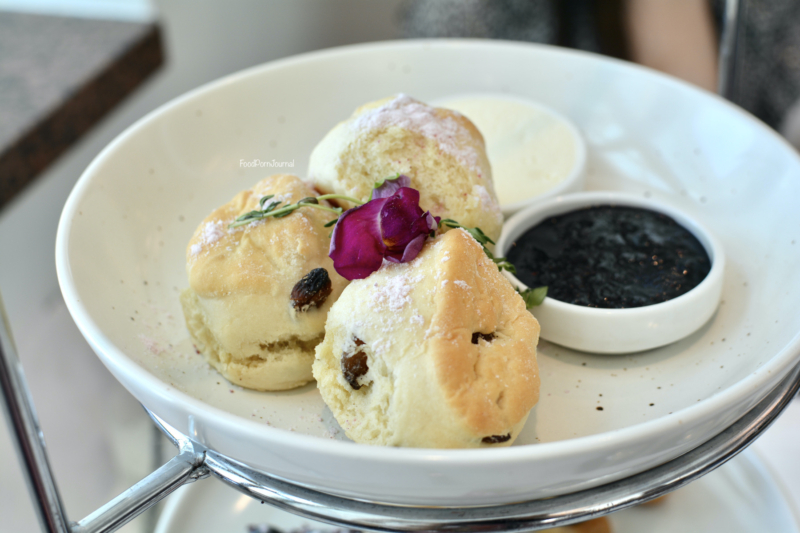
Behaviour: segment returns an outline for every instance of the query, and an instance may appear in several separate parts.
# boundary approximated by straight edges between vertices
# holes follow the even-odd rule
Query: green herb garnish
[[[275,195],[269,195],[262,197],[259,201],[260,210],[253,210],[238,217],[228,227],[233,228],[245,225],[255,221],[264,219],[270,217],[277,218],[281,218],[289,215],[296,210],[302,207],[309,207],[328,211],[336,214],[337,218],[329,222],[326,227],[334,224],[343,211],[340,207],[330,207],[320,204],[320,200],[337,199],[343,199],[362,206],[362,202],[347,196],[332,194],[316,197],[306,197],[294,204],[288,204],[280,207],[281,202],[275,201],[269,202]]]
[[[506,258],[500,257],[495,257],[493,253],[488,249],[487,244],[495,244],[479,227],[469,228],[462,225],[456,221],[451,219],[442,219],[439,223],[440,227],[444,225],[451,228],[461,228],[468,232],[482,247],[487,256],[498,266],[498,270],[506,270],[513,274],[517,273],[515,267]]]
[[[264,207],[264,203],[270,199],[274,197],[274,195],[266,195],[268,196],[263,196],[259,201],[259,206],[263,211]]]
[[[384,185],[386,181],[394,181],[400,178],[401,174],[399,172],[389,177],[388,177],[380,179],[379,181],[375,182],[373,186],[373,190],[377,189]]]
[[[547,295],[548,287],[545,286],[520,291],[517,287],[516,289],[525,302],[527,309],[541,305]]]

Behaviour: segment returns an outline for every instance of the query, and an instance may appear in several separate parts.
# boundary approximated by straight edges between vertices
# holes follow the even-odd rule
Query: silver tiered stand
[[[95,512],[76,522],[68,521],[47,457],[44,440],[2,305],[0,300],[0,384],[10,426],[18,444],[21,459],[42,528],[46,533],[97,533],[114,531],[151,507],[182,485],[214,475],[232,487],[256,499],[300,516],[344,527],[389,532],[398,531],[511,532],[536,530],[579,522],[648,501],[683,486],[722,465],[752,443],[777,417],[800,389],[800,364],[792,369],[772,391],[734,424],[697,448],[667,463],[639,474],[591,489],[546,499],[480,507],[455,507],[405,506],[345,498],[317,491],[255,470],[181,434],[153,413],[148,413],[157,426],[178,448],[178,455]],[[718,92],[724,97],[731,97],[739,6],[738,0],[726,0],[720,51]]]
[[[667,463],[642,473],[591,489],[551,498],[503,505],[457,508],[453,507],[403,506],[343,498],[300,486],[252,469],[201,444],[180,433],[149,412],[154,422],[180,451],[173,459],[104,506],[78,522],[69,522],[63,506],[47,458],[44,441],[21,366],[3,313],[0,328],[0,380],[11,427],[17,439],[22,460],[43,531],[50,533],[94,533],[114,531],[161,500],[182,485],[213,475],[240,491],[263,502],[304,517],[346,527],[379,531],[421,531],[510,532],[535,530],[583,521],[650,500],[685,485],[720,466],[743,450],[768,427],[788,404],[800,388],[800,365],[796,366],[766,397],[730,427],[699,447]]]

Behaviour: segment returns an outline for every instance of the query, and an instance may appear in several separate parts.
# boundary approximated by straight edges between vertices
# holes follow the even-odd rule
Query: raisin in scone
[[[330,213],[310,208],[301,208],[282,218],[268,218],[232,229],[227,228],[238,216],[259,208],[259,198],[272,194],[276,196],[271,200],[292,203],[317,193],[298,178],[290,175],[274,175],[261,181],[209,215],[198,227],[187,248],[186,259],[190,287],[180,295],[188,329],[196,346],[212,366],[233,383],[256,390],[285,390],[305,384],[313,379],[311,369],[316,345],[323,340],[326,314],[348,282],[336,273],[328,254],[330,229],[323,227],[332,217]]]
[[[467,227],[479,227],[493,240],[498,239],[502,225],[502,214],[495,194],[490,167],[482,135],[467,118],[455,111],[432,107],[404,95],[369,103],[357,109],[351,117],[333,128],[312,152],[309,165],[309,178],[321,192],[347,195],[363,201],[369,200],[375,181],[398,173],[409,176],[412,188],[419,190],[421,208],[437,216],[453,219]],[[343,202],[347,208],[353,206]]]
[[[365,279],[352,281],[329,312],[324,341],[317,348],[313,371],[323,398],[350,439],[366,444],[435,448],[489,447],[510,445],[520,432],[532,407],[538,402],[539,380],[536,352],[540,325],[527,310],[523,301],[478,244],[468,233],[458,228],[429,241],[414,261],[407,263],[388,263]]]

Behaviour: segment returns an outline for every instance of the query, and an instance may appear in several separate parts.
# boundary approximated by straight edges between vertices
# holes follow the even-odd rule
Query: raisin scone
[[[429,106],[405,95],[400,95],[360,106],[351,117],[335,126],[312,151],[309,166],[309,178],[321,192],[342,194],[367,202],[377,180],[399,173],[410,177],[412,188],[419,190],[421,208],[437,216],[453,219],[468,227],[479,227],[493,240],[498,239],[502,225],[502,214],[494,189],[491,171],[482,135],[468,119],[456,111]]]
[[[259,200],[265,195],[275,195],[270,201],[293,203],[317,193],[295,175],[273,175],[235,196],[232,201],[217,209],[200,224],[188,245],[186,256],[189,287],[180,295],[188,329],[197,348],[214,368],[233,383],[255,390],[283,390],[297,387],[311,381],[315,347],[322,341],[327,313],[348,282],[336,273],[328,254],[330,230],[323,226],[331,219],[331,213],[311,208],[301,208],[282,218],[268,218],[232,229],[228,227],[238,216],[259,209]]]
[[[536,352],[540,327],[519,296],[473,238],[459,228],[428,242],[415,260],[408,263],[388,263],[365,279],[352,281],[329,312],[324,340],[317,348],[313,370],[321,395],[348,437],[359,443],[430,448],[454,448],[508,446],[515,440],[539,396],[539,377]]]

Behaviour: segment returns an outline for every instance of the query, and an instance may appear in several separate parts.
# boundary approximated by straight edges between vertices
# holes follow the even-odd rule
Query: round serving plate
[[[170,425],[210,448],[277,477],[340,496],[392,503],[460,506],[504,503],[548,497],[598,486],[661,465],[710,439],[752,408],[790,369],[800,353],[799,275],[800,255],[800,160],[794,150],[763,124],[718,97],[652,71],[594,55],[529,44],[480,41],[406,41],[348,47],[299,56],[244,71],[191,92],[146,116],[111,143],[82,175],[64,209],[57,239],[57,268],[64,297],[76,323],[105,365],[140,402]],[[587,140],[587,189],[625,191],[676,205],[707,227],[722,242],[727,259],[721,305],[710,321],[688,338],[655,350],[621,356],[581,353],[540,341],[541,396],[515,446],[501,449],[427,450],[360,446],[348,441],[312,385],[281,393],[258,393],[230,385],[195,352],[183,322],[177,294],[186,284],[185,247],[196,226],[209,212],[269,173],[290,172],[303,176],[311,150],[326,132],[360,105],[401,91],[427,102],[466,92],[506,93],[543,103],[573,121]]]

